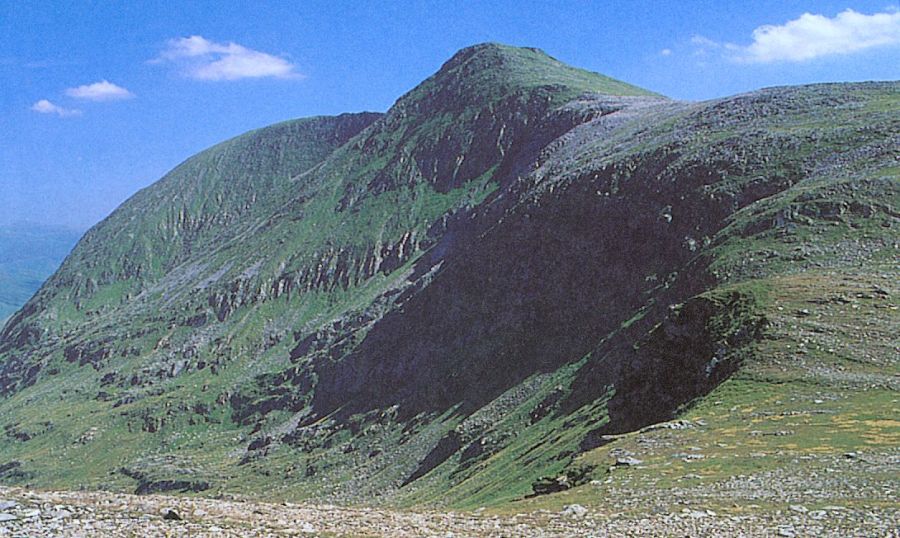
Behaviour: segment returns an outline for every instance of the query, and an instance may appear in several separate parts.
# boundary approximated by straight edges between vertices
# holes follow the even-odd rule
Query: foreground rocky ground
[[[0,536],[5,537],[223,537],[338,536],[347,537],[457,537],[670,536],[898,536],[900,518],[895,507],[862,509],[830,506],[820,510],[808,510],[802,506],[792,506],[789,510],[755,514],[751,511],[739,516],[719,514],[710,510],[686,508],[678,512],[648,514],[642,517],[593,511],[578,505],[570,505],[560,512],[541,510],[530,513],[503,516],[480,513],[414,512],[285,503],[280,504],[158,496],[139,496],[91,492],[40,492],[0,487]]]

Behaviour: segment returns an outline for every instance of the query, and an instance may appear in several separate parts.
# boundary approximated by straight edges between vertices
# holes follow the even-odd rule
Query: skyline
[[[531,4],[500,2],[489,7],[405,2],[373,9],[350,3],[334,7],[322,2],[267,5],[263,13],[237,3],[199,3],[174,9],[158,4],[86,2],[70,5],[0,5],[0,79],[9,91],[0,93],[0,127],[7,135],[0,152],[0,225],[24,220],[85,230],[130,196],[200,150],[249,130],[292,118],[367,110],[384,111],[464,46],[490,41],[540,48],[565,63],[604,74],[677,99],[704,100],[775,85],[900,79],[900,9],[884,2],[760,2],[748,7],[738,2],[665,4],[638,2]]]

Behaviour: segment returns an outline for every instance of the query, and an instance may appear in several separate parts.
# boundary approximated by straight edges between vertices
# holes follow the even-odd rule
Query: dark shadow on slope
[[[604,436],[631,432],[648,425],[673,419],[678,411],[695,399],[706,395],[737,371],[752,343],[762,337],[766,322],[759,308],[759,296],[745,290],[736,290],[718,291],[693,297],[669,312],[660,311],[612,338],[595,351],[593,359],[578,371],[569,396],[556,411],[560,415],[568,415],[580,407],[592,402],[591,387],[615,386],[615,394],[606,405],[610,421],[588,434],[580,447],[584,451],[605,444]],[[654,325],[648,320],[661,320]]]
[[[471,413],[537,372],[548,372],[584,356],[648,300],[650,290],[659,286],[656,280],[677,272],[693,253],[683,245],[685,234],[709,230],[721,223],[725,210],[699,195],[682,199],[678,196],[711,178],[708,170],[677,184],[660,181],[653,190],[647,188],[672,157],[650,157],[632,174],[633,182],[621,185],[617,196],[597,195],[611,181],[612,171],[598,172],[507,216],[504,222],[473,241],[459,241],[449,248],[442,268],[432,282],[378,322],[356,349],[337,362],[323,358],[314,365],[319,378],[312,404],[318,417],[340,410],[342,417],[397,405],[401,420],[422,413],[441,413],[455,407],[463,416]],[[695,221],[670,222],[660,216],[660,209],[675,203],[682,212],[701,216]],[[702,290],[705,283],[700,280],[679,292],[682,299]],[[601,387],[594,387],[588,391],[599,396]]]

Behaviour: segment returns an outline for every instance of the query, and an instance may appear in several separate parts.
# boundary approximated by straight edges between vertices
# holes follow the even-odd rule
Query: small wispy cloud
[[[102,81],[91,84],[65,89],[65,94],[71,97],[94,101],[108,101],[128,99],[133,98],[134,94],[128,90],[104,79]]]
[[[57,105],[43,98],[32,105],[31,110],[43,114],[54,114],[60,117],[67,117],[78,116],[83,113],[77,109],[68,109]]]
[[[703,49],[712,48],[720,48],[724,46],[712,40],[700,35],[694,35],[691,39],[691,43]]]
[[[672,50],[668,48],[663,48],[665,49],[660,50],[659,54],[662,56],[668,56],[672,55],[673,51]]]
[[[745,46],[728,43],[720,43],[701,36],[695,36],[692,41],[700,55],[717,49],[729,60],[739,63],[750,63],[801,62],[829,56],[850,54],[873,48],[900,44],[900,11],[894,10],[868,15],[848,9],[831,18],[818,14],[806,13],[781,25],[766,25],[756,28],[752,34],[753,42]]]
[[[188,37],[169,40],[166,49],[152,63],[172,62],[181,65],[186,76],[193,79],[215,81],[270,77],[283,79],[300,77],[295,65],[282,58],[248,48],[233,42],[218,43],[196,35]]]

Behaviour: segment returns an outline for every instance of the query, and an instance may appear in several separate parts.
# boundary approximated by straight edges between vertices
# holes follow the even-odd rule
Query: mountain
[[[705,446],[741,433],[733,449],[697,465],[709,477],[733,469],[772,470],[782,463],[751,457],[771,445],[799,456],[863,446],[875,451],[891,447],[898,374],[896,346],[900,84],[892,82],[777,88],[701,103],[678,102],[604,76],[568,67],[538,50],[486,44],[463,49],[384,114],[364,113],[296,120],[251,132],[198,154],[134,197],[86,234],[62,266],[0,332],[0,481],[31,486],[242,494],[401,505],[437,503],[472,508],[575,487],[604,476],[608,454],[639,453],[663,476],[673,469],[669,445],[641,444],[632,432],[661,423]],[[810,427],[808,402],[832,398],[840,434]],[[771,416],[787,417],[792,434],[768,436]]]
[[[4,321],[26,302],[40,287],[43,282],[56,270],[77,241],[80,234],[72,229],[24,223],[0,225],[0,324]]]

